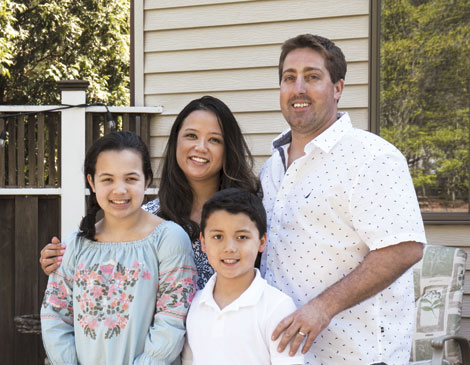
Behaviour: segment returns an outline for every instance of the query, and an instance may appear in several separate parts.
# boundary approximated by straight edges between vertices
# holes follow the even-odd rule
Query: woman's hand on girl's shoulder
[[[51,241],[51,243],[47,244],[41,251],[41,255],[39,260],[42,269],[45,274],[49,275],[59,267],[62,261],[62,258],[65,251],[66,246],[61,243],[58,238],[54,236]]]

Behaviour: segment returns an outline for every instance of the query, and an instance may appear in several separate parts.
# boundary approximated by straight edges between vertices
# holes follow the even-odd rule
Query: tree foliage
[[[9,0],[0,0],[0,76],[10,76],[8,68],[13,62],[13,39],[18,36],[18,32],[13,28],[13,24],[16,22],[15,13],[24,9],[24,6],[13,2]]]
[[[88,97],[90,102],[101,102],[109,104],[124,105],[129,103],[129,0],[1,0],[3,5],[0,9],[0,97],[3,104],[57,104],[61,98],[56,86],[57,81],[67,79],[82,79],[90,82]]]
[[[439,210],[444,208],[443,200],[450,201],[455,207],[468,205],[469,188],[470,112],[470,0],[383,0],[382,5],[381,82],[381,109],[380,132],[382,136],[397,146],[407,158],[414,183],[422,202],[440,200]]]

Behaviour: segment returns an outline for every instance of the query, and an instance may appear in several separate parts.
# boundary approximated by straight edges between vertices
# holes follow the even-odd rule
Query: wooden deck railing
[[[4,148],[0,148],[0,188],[22,188],[26,187],[33,188],[60,187],[60,114],[56,112],[40,112],[32,115],[22,115],[5,118],[0,118],[0,132],[6,127],[7,137]],[[9,110],[8,115],[15,113]],[[20,109],[17,113],[24,112]]]
[[[139,135],[146,144],[149,145],[150,139],[150,121],[151,115],[146,113],[114,112],[112,115],[114,120],[117,124],[117,130],[132,131]],[[107,121],[106,113],[100,112],[86,112],[86,151],[90,147],[92,143],[102,136],[111,132],[110,124]]]
[[[60,112],[45,112],[39,111],[35,114],[11,116],[3,119],[0,111],[0,133],[5,127],[7,134],[4,148],[0,148],[0,188],[59,188],[61,184],[61,145],[60,132],[61,134]],[[141,137],[148,146],[150,141],[150,120],[153,113],[137,111],[131,111],[132,108],[125,108],[113,107],[111,113],[116,124],[117,130],[133,131]],[[86,114],[86,151],[92,143],[105,134],[111,132],[111,128],[108,122],[106,112],[102,111],[104,107],[88,107]],[[8,110],[7,115],[26,112],[20,109],[16,111]]]

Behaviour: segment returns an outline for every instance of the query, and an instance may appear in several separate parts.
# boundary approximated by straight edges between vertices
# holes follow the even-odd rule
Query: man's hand
[[[302,343],[306,339],[305,343],[302,349],[302,355],[308,352],[315,339],[321,331],[327,327],[333,316],[330,317],[327,309],[320,298],[315,298],[301,307],[293,313],[282,320],[275,329],[272,336],[273,341],[277,340],[283,331],[281,339],[278,346],[278,351],[282,352],[291,341],[289,356],[294,356]]]
[[[62,261],[62,256],[65,251],[65,245],[61,244],[58,238],[54,236],[51,241],[51,243],[47,244],[41,251],[41,256],[39,260],[42,269],[46,275],[49,275],[59,267]]]

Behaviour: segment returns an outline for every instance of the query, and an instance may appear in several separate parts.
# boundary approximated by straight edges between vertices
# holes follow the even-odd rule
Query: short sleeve
[[[280,354],[277,349],[281,336],[275,341],[271,341],[271,336],[279,322],[297,309],[293,301],[290,297],[284,296],[275,307],[274,305],[268,317],[268,324],[266,328],[265,338],[267,343],[269,344],[269,349],[272,365],[291,365],[304,364],[304,356],[300,353],[300,349],[294,356],[289,356],[288,352],[289,346]]]
[[[407,241],[426,242],[423,223],[415,191],[405,158],[398,152],[388,152],[375,156],[366,163],[357,176],[351,192],[350,203],[350,209],[352,213],[354,227],[363,240],[371,250],[377,249]]]

